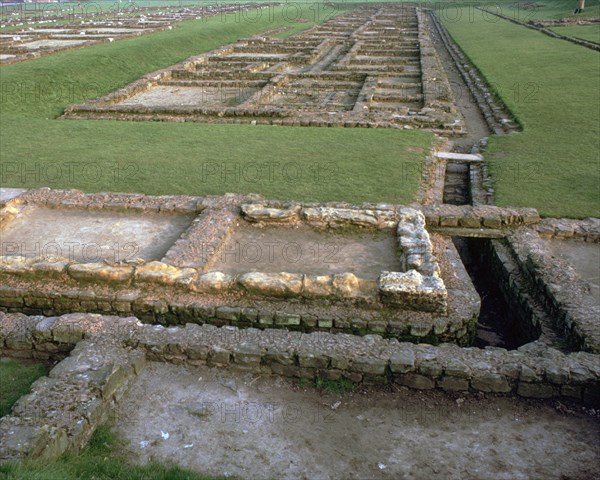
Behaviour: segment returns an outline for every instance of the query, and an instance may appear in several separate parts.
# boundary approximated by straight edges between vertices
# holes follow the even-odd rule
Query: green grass
[[[87,448],[77,455],[71,454],[54,461],[27,461],[22,463],[0,464],[0,478],[4,480],[130,480],[210,480],[214,477],[203,476],[177,467],[154,463],[142,466],[135,466],[127,463],[120,452],[120,443],[111,432],[107,426],[97,428]]]
[[[533,21],[554,20],[566,18],[575,18],[579,19],[587,17],[598,16],[600,13],[600,8],[598,0],[586,0],[586,7],[582,13],[575,15],[573,12],[577,5],[577,0],[546,0],[530,1],[500,0],[495,2],[487,2],[481,1],[480,5],[485,8],[524,22]]]
[[[600,117],[600,82],[598,74],[598,53],[562,40],[555,39],[504,20],[489,22],[476,15],[471,22],[466,14],[460,21],[444,22],[452,36],[495,89],[522,125],[524,132],[498,137],[491,137],[486,155],[495,187],[497,204],[504,206],[530,206],[538,208],[542,215],[579,218],[600,215],[599,139]]]
[[[24,363],[9,359],[2,359],[0,362],[0,418],[10,413],[12,407],[19,398],[29,392],[32,383],[39,378],[46,374],[46,370],[45,365]]]
[[[600,25],[596,24],[596,25],[567,26],[565,27],[555,27],[551,29],[557,33],[563,35],[575,37],[593,42],[600,44]]]
[[[256,33],[281,26],[297,29],[307,28],[307,23],[287,22],[278,7],[273,22],[265,15],[257,23],[236,22],[233,16],[181,23],[173,30],[67,52],[0,68],[0,185],[16,187],[78,188],[87,191],[132,191],[150,194],[221,194],[226,192],[257,193],[270,197],[311,201],[381,201],[403,203],[412,201],[420,179],[419,170],[424,154],[430,147],[433,135],[424,132],[381,129],[303,128],[241,125],[214,125],[186,123],[57,120],[67,105],[106,94],[130,83],[146,73],[169,66],[191,56]]]
[[[314,379],[302,378],[299,379],[299,385],[304,388],[313,388],[335,394],[342,395],[354,392],[355,386],[350,380],[343,378],[336,380],[331,380],[320,377],[315,377]]]

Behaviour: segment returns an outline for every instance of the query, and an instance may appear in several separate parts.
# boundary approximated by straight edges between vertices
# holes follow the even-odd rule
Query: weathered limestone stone
[[[340,224],[349,225],[347,224],[369,227],[377,226],[379,222],[377,216],[374,211],[368,210],[360,210],[325,207],[317,207],[315,208],[302,208],[302,217],[308,222],[325,223],[334,226]]]
[[[431,389],[435,387],[435,383],[434,380],[422,375],[412,373],[408,373],[398,377],[396,381],[402,385],[404,385],[410,388],[421,389]]]
[[[259,204],[248,204],[242,205],[241,209],[247,220],[256,222],[260,221],[281,222],[289,222],[298,218],[298,213],[300,210],[300,206],[294,206],[287,208],[269,208]]]
[[[231,321],[235,321],[239,320],[241,313],[241,307],[235,307],[221,306],[216,308],[215,314],[216,318]]]
[[[554,390],[552,386],[546,384],[536,383],[532,383],[520,382],[517,391],[518,395],[525,397],[538,398],[550,398],[554,396]]]
[[[261,362],[262,353],[261,349],[257,344],[248,342],[244,342],[239,345],[235,346],[233,350],[233,358],[235,363],[246,366],[258,366]]]
[[[552,383],[558,385],[563,385],[567,383],[570,378],[569,371],[567,368],[558,366],[553,364],[550,364],[545,367],[546,373],[546,378]]]
[[[302,293],[302,297],[310,298],[327,297],[333,295],[334,290],[333,283],[333,275],[305,275]]]
[[[132,277],[134,269],[128,266],[110,266],[103,263],[84,263],[70,265],[67,272],[71,277],[77,280],[92,281],[125,282],[129,281]]]
[[[299,295],[302,289],[303,278],[302,274],[280,273],[249,272],[238,277],[237,282],[250,293],[268,296],[283,297],[290,297]]]
[[[220,272],[208,272],[200,275],[195,282],[191,283],[190,287],[194,292],[216,293],[228,290],[229,289],[234,286],[234,278],[230,275]]]
[[[318,321],[318,327],[321,328],[329,329],[333,327],[333,320],[330,318],[319,318]]]
[[[36,262],[31,265],[32,270],[36,273],[47,275],[58,275],[63,274],[70,263],[66,260],[58,260],[55,259],[51,260],[47,260]]]
[[[581,399],[582,395],[582,388],[577,386],[565,385],[563,385],[560,390],[562,396],[565,396],[577,399]]]
[[[300,326],[301,322],[301,315],[292,314],[281,312],[276,312],[274,321],[276,325],[285,326]]]
[[[438,386],[446,391],[465,391],[469,390],[469,381],[464,378],[459,378],[451,376],[443,376],[438,382]]]
[[[359,295],[359,289],[360,285],[359,280],[353,273],[343,273],[341,274],[337,274],[333,276],[333,284],[334,294],[343,297],[351,297]]]
[[[409,372],[414,371],[415,367],[415,354],[413,350],[408,349],[404,349],[393,353],[390,359],[390,365],[392,373],[405,373]]]
[[[436,378],[442,375],[442,365],[434,360],[428,360],[420,363],[419,368],[419,372],[431,378]]]
[[[327,368],[329,362],[327,357],[321,353],[306,351],[298,351],[298,357],[299,365],[304,368],[310,368],[323,369]]]
[[[520,382],[524,382],[529,383],[538,382],[542,380],[542,376],[526,365],[521,366],[521,371],[519,377]]]
[[[447,292],[442,278],[431,276],[424,276],[415,270],[410,270],[407,272],[393,272],[383,271],[378,280],[378,286],[382,302],[393,305],[415,310],[430,311],[445,311],[447,307]]]
[[[192,283],[196,274],[196,270],[192,268],[179,268],[157,261],[153,261],[135,268],[135,279],[137,282],[152,283],[161,283],[169,285],[179,284],[180,285],[188,285]]]
[[[358,356],[353,359],[351,370],[359,372],[368,375],[379,376],[384,375],[387,364],[387,361],[381,358],[370,356]]]
[[[470,375],[470,370],[468,366],[460,360],[454,358],[450,358],[447,362],[445,366],[445,374],[448,376],[461,378],[468,379]]]
[[[36,325],[33,331],[34,338],[38,341],[52,341],[52,329],[55,323],[56,323],[57,317],[46,317],[40,322]]]
[[[488,371],[481,371],[475,370],[471,382],[471,386],[475,389],[484,392],[505,393],[511,391],[511,388],[504,376]]]
[[[264,326],[274,325],[273,324],[274,320],[274,316],[270,314],[265,314],[259,313],[259,317],[258,321],[259,325]]]
[[[208,360],[211,365],[228,365],[230,362],[230,354],[229,350],[223,348],[217,345],[213,345],[209,351]]]

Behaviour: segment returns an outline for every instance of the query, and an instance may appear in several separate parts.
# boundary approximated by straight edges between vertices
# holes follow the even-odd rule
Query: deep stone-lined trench
[[[481,306],[474,345],[475,347],[495,346],[510,349],[514,349],[531,340],[526,338],[520,332],[520,326],[523,321],[517,312],[511,309],[499,286],[501,280],[495,276],[491,267],[488,250],[485,244],[490,241],[486,239],[460,237],[453,237],[453,241],[481,299]]]

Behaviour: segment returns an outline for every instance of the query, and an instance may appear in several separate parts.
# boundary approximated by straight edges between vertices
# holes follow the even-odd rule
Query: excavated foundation
[[[455,107],[448,80],[429,35],[429,18],[417,8],[398,5],[363,7],[333,18],[305,32],[283,39],[266,36],[248,38],[146,76],[121,90],[95,100],[66,108],[63,118],[180,121],[227,123],[262,123],[278,125],[359,127],[402,127],[423,128],[458,135],[463,133],[462,120]]]

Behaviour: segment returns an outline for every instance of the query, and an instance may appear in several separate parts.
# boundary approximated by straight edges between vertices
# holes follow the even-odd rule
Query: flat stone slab
[[[27,189],[13,188],[6,188],[2,187],[1,189],[0,187],[0,203],[6,202],[17,197],[23,193],[27,191]],[[2,59],[1,57],[0,55],[0,59]]]
[[[478,154],[469,154],[450,152],[437,152],[436,155],[439,158],[450,160],[453,160],[467,162],[479,162],[483,161],[483,156]]]
[[[86,262],[98,262],[104,260],[116,262],[141,258],[145,260],[155,260],[161,258],[172,244],[190,224],[192,220],[191,216],[152,213],[136,214],[121,212],[90,211],[73,209],[66,210],[27,207],[16,217],[2,233],[1,252],[5,255],[20,255],[28,257],[46,256],[44,255],[63,257],[71,261]]]

